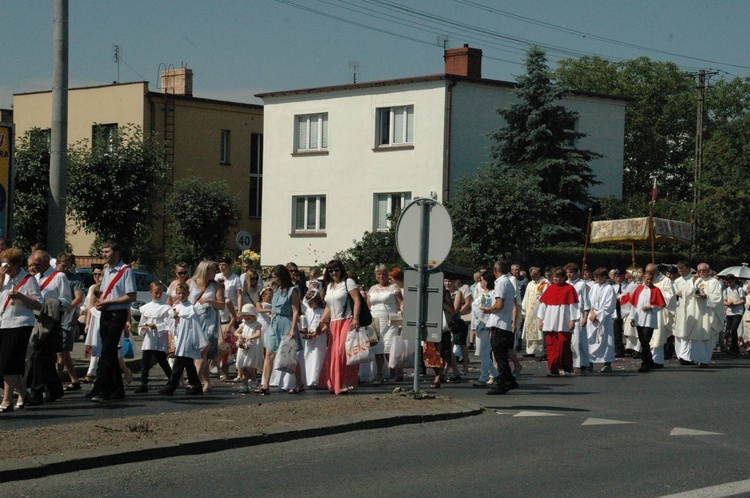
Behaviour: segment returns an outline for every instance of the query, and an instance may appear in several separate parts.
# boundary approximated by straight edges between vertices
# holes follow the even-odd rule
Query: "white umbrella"
[[[721,276],[725,276],[730,274],[734,275],[737,279],[750,279],[750,266],[749,268],[745,262],[742,266],[732,266],[724,269],[717,275]]]

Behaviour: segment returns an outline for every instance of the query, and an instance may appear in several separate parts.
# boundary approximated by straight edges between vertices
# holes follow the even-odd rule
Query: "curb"
[[[135,463],[160,459],[211,453],[254,446],[291,441],[363,430],[378,429],[421,423],[452,420],[479,415],[485,412],[485,407],[461,400],[451,399],[457,407],[434,413],[405,415],[401,412],[377,412],[338,417],[332,421],[315,420],[299,424],[281,424],[264,431],[256,431],[234,436],[220,436],[216,435],[196,436],[177,442],[166,443],[155,446],[154,442],[135,443],[126,447],[91,450],[75,452],[70,455],[53,455],[23,458],[0,463],[0,483],[27,480],[122,464]]]

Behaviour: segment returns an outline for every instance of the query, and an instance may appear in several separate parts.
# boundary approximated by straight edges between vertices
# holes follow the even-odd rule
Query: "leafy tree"
[[[361,286],[366,289],[375,284],[374,267],[380,264],[384,264],[390,267],[403,266],[404,262],[397,251],[395,232],[397,219],[392,219],[391,227],[388,231],[365,232],[361,240],[355,240],[353,247],[335,254],[333,259],[340,259],[348,270],[353,270],[357,273]]]
[[[77,228],[96,235],[97,240],[115,239],[120,242],[131,259],[146,262],[152,261],[155,255],[153,244],[153,222],[156,216],[156,208],[163,200],[168,166],[163,160],[162,150],[154,135],[145,137],[140,127],[128,125],[116,130],[111,136],[111,140],[90,144],[87,139],[74,144],[69,151],[68,195],[67,206],[76,223]]]
[[[543,49],[535,45],[528,51],[525,74],[517,78],[517,86],[514,92],[519,102],[497,112],[506,120],[507,126],[489,135],[498,143],[491,148],[491,154],[503,171],[530,176],[537,179],[541,193],[550,196],[544,216],[546,224],[545,233],[555,239],[580,239],[586,218],[579,206],[590,204],[589,188],[598,183],[589,165],[591,161],[601,156],[594,152],[573,147],[569,145],[586,135],[572,129],[578,114],[558,104],[564,94],[564,90],[553,82]]]
[[[240,210],[237,199],[232,197],[228,184],[221,179],[206,183],[203,179],[192,177],[175,182],[173,192],[168,196],[166,207],[170,215],[171,236],[167,246],[167,260],[173,263],[180,261],[197,262],[204,258],[217,258],[225,255],[228,248],[226,241],[230,230],[238,225],[240,220]]]
[[[696,104],[693,79],[673,63],[653,61],[646,57],[620,62],[610,62],[598,57],[586,56],[579,59],[568,59],[560,61],[555,75],[560,85],[575,90],[621,96],[631,99],[626,106],[623,191],[624,197],[649,195],[653,176],[657,177],[658,185],[670,185],[661,191],[660,196],[671,200],[679,200],[691,195],[692,183]]]
[[[17,142],[15,160],[13,202],[13,246],[27,254],[32,246],[38,242],[46,242],[48,221],[50,156],[49,145],[41,129],[35,128],[25,133]]]
[[[720,255],[740,257],[746,262],[750,256],[746,241],[750,238],[750,226],[746,222],[750,217],[750,178],[747,173],[750,169],[750,113],[745,110],[743,117],[741,112],[735,112],[730,120],[716,121],[710,140],[705,143],[704,162],[700,185],[700,202],[697,209],[698,225],[697,236],[699,253],[706,255]]]
[[[538,184],[538,177],[519,175],[503,169],[497,165],[486,165],[479,168],[475,177],[465,177],[459,180],[453,196],[447,205],[453,225],[454,231],[455,250],[465,254],[460,263],[471,267],[468,262],[474,261],[473,267],[482,262],[521,253],[524,249],[543,242],[547,242],[548,233],[543,231],[543,222],[553,195],[543,193]]]

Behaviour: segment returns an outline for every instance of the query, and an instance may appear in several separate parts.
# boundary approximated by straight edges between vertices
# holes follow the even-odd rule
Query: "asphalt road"
[[[526,362],[519,379],[521,388],[504,396],[490,396],[466,382],[441,388],[439,393],[464,399],[487,407],[485,415],[460,420],[350,433],[171,460],[158,460],[1,485],[0,496],[120,496],[158,492],[165,496],[196,496],[249,494],[323,496],[361,495],[438,496],[623,496],[659,496],[699,489],[694,496],[729,496],[726,491],[710,495],[702,488],[749,479],[750,428],[747,423],[749,358],[718,358],[708,370],[681,366],[670,360],[664,370],[643,374],[635,374],[635,361],[618,362],[614,373],[555,379],[544,377],[544,363]],[[157,395],[129,396],[123,405],[102,407],[83,400],[79,393],[47,406],[0,419],[4,427],[186,409],[230,403],[258,402],[258,398],[233,395],[230,387],[223,387],[201,399],[175,398],[164,401]],[[259,402],[281,402],[292,397],[280,394],[261,398]],[[750,487],[740,485],[734,491],[750,496]],[[386,392],[390,387],[364,388],[360,391]],[[306,393],[301,396],[328,396],[321,393]]]

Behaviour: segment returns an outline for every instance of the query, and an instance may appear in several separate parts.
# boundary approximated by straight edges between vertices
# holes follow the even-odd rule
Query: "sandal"
[[[81,390],[81,382],[79,381],[71,383],[64,387],[63,391],[74,391]]]
[[[441,383],[436,381],[431,384],[431,388],[436,389],[440,388],[441,387]]]
[[[79,380],[79,383],[84,384],[91,384],[95,382],[95,377],[92,377],[88,375],[87,374],[84,378]]]
[[[457,375],[447,379],[446,382],[449,383],[457,383],[462,381],[463,380],[461,376]]]
[[[298,394],[304,391],[304,387],[300,386],[295,386],[294,388],[289,390],[287,393],[290,394]]]
[[[266,388],[259,387],[254,389],[251,392],[251,394],[260,395],[270,395],[270,389]]]

